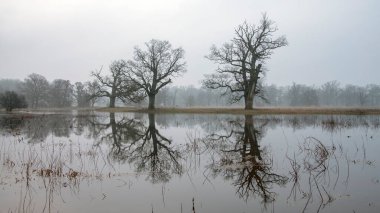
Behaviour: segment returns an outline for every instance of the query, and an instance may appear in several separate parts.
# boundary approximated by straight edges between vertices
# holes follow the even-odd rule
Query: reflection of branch
[[[287,182],[287,178],[283,176],[270,172],[271,168],[270,166],[261,162],[256,162],[256,164],[249,163],[252,164],[243,168],[238,178],[235,182],[235,186],[238,187],[237,191],[241,197],[244,197],[247,201],[252,192],[257,193],[263,198],[264,203],[270,202],[274,200],[274,192],[271,193],[269,185],[273,183],[276,183],[280,185],[283,185]]]
[[[129,163],[135,163],[137,172],[140,173],[148,171],[148,177],[152,178],[152,182],[165,182],[169,180],[172,174],[182,174],[182,168],[178,160],[180,157],[179,151],[170,146],[171,140],[164,136],[156,129],[154,115],[149,115],[149,126],[147,127],[141,122],[131,119],[124,118],[119,121],[116,121],[114,113],[110,113],[110,122],[105,124],[99,124],[98,128],[104,136],[100,137],[100,141],[108,141],[112,142],[111,155],[113,159],[124,161],[128,160]],[[107,134],[104,132],[111,128],[111,131]]]
[[[150,166],[150,170],[153,183],[157,181],[162,181],[166,182],[170,177],[169,170],[177,174],[181,174],[182,170],[181,166],[177,159],[180,157],[179,152],[174,150],[170,147],[164,143],[171,144],[171,140],[160,134],[154,125],[150,125],[145,132],[144,136],[141,140],[141,144],[130,152],[133,156],[135,152],[137,156],[130,158],[130,162],[136,161],[139,170],[144,171],[148,164]],[[164,157],[169,155],[169,158]]]
[[[234,179],[234,185],[237,189],[237,193],[239,196],[247,201],[250,196],[258,195],[262,197],[264,203],[266,203],[274,200],[275,193],[271,191],[272,185],[275,184],[283,185],[287,182],[288,178],[272,171],[272,161],[267,159],[267,157],[260,148],[258,143],[262,136],[263,129],[268,122],[264,122],[259,128],[255,128],[252,116],[246,116],[245,119],[244,125],[240,122],[229,122],[230,128],[225,128],[226,134],[220,133],[213,133],[204,139],[210,143],[217,143],[219,148],[216,150],[220,159],[219,161],[214,161],[211,166],[215,174],[221,173],[228,179]]]

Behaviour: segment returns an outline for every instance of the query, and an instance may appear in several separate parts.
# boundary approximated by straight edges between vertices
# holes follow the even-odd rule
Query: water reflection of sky
[[[255,116],[164,114],[153,115],[137,114],[90,113],[86,114],[16,115],[0,115],[1,134],[0,159],[2,164],[1,175],[0,205],[11,211],[20,210],[29,202],[35,211],[87,211],[102,212],[111,210],[115,212],[182,212],[211,212],[248,212],[252,211],[309,212],[375,212],[380,202],[380,173],[377,169],[380,132],[379,134],[379,116],[290,116]],[[66,175],[59,177],[40,177],[37,172],[60,161],[65,175],[74,170],[81,172],[77,178],[70,178]],[[30,168],[31,178],[27,180],[25,163],[32,159],[34,163]]]

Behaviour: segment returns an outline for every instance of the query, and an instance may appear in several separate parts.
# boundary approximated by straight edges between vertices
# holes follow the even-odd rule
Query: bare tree
[[[31,73],[24,81],[23,86],[23,92],[25,95],[29,106],[33,108],[44,106],[46,106],[47,93],[49,88],[49,83],[44,76],[35,73]]]
[[[269,59],[275,49],[288,45],[285,36],[274,38],[274,34],[277,30],[277,27],[275,26],[273,21],[269,20],[265,13],[262,18],[259,25],[251,25],[246,22],[238,26],[235,30],[235,37],[229,43],[225,43],[222,47],[218,48],[215,45],[211,47],[211,52],[206,58],[220,65],[224,65],[216,70],[216,74],[206,75],[206,79],[203,81],[203,85],[208,88],[215,89],[221,88],[225,89],[224,95],[229,94],[231,95],[231,102],[237,102],[243,98],[245,102],[245,109],[252,109],[254,96],[261,94],[261,87],[259,79],[263,76],[263,65],[267,59]]]
[[[366,88],[368,92],[368,99],[370,106],[379,106],[380,104],[380,85],[372,84],[370,84],[366,86]]]
[[[50,85],[49,91],[48,92],[49,102],[49,106],[52,107],[69,107],[72,105],[74,92],[73,86],[70,82],[69,80],[57,79],[55,79]]]
[[[89,103],[90,101],[90,106],[93,107],[94,107],[94,106],[98,99],[98,97],[96,97],[97,90],[100,86],[99,82],[96,80],[91,81],[85,82],[85,85],[86,89],[90,96],[89,99],[90,97]]]
[[[184,57],[184,51],[181,47],[173,49],[171,45],[168,41],[162,41],[153,39],[145,44],[147,50],[143,50],[138,47],[135,47],[134,56],[134,60],[128,60],[128,68],[131,81],[135,82],[140,88],[144,90],[149,99],[149,109],[155,109],[155,97],[159,90],[172,82],[171,77],[175,77],[186,71],[186,63],[183,61]]]
[[[340,86],[339,82],[335,81],[331,81],[326,83],[321,86],[321,101],[323,105],[338,105],[339,96],[341,92]]]
[[[92,85],[96,87],[95,92],[93,95],[94,98],[103,97],[107,97],[110,99],[109,103],[109,107],[115,107],[116,98],[125,103],[129,101],[133,102],[137,102],[141,101],[145,96],[139,91],[139,87],[132,81],[127,78],[127,62],[123,60],[116,60],[110,65],[110,69],[111,75],[109,76],[101,76],[101,70],[96,72],[92,72],[92,74],[95,78],[98,83]]]
[[[90,95],[88,87],[87,87],[89,83],[76,82],[74,85],[74,96],[76,100],[78,108],[79,107],[89,107],[90,105],[90,103],[91,95]]]

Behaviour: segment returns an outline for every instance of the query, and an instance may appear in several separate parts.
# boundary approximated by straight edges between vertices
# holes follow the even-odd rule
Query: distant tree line
[[[266,97],[268,97],[268,103],[258,103],[258,105],[287,106],[380,106],[380,85],[374,84],[369,84],[365,86],[360,86],[348,84],[343,86],[337,81],[330,81],[318,87],[294,83],[290,86],[284,87],[278,87],[274,85],[268,86],[265,89]]]
[[[50,82],[43,76],[35,73],[32,73],[25,78],[24,81],[9,79],[0,79],[0,88],[1,100],[5,100],[5,97],[11,97],[19,99],[22,104],[14,105],[16,106],[11,108],[23,108],[27,106],[31,108],[60,107],[69,107],[73,106],[84,107],[89,107],[95,104],[96,99],[91,97],[96,83],[92,82],[77,82],[73,84],[68,80],[60,79],[56,79]],[[2,106],[5,108],[4,101],[1,101]],[[9,99],[7,103],[10,103]],[[13,101],[17,102],[18,100]]]
[[[369,84],[365,86],[349,85],[342,85],[336,81],[331,81],[318,86],[310,86],[294,83],[288,86],[262,85],[263,94],[263,98],[254,100],[254,106],[351,106],[376,107],[380,106],[380,85],[376,84]],[[35,74],[30,74],[24,81],[7,79],[0,79],[0,93],[2,98],[6,94],[10,95],[9,91],[12,91],[23,100],[21,106],[27,106],[31,108],[44,107],[68,107],[75,106],[80,107],[109,106],[109,99],[97,98],[93,95],[98,91],[99,84],[95,81],[89,82],[77,82],[73,84],[68,80],[56,79],[49,83],[43,76]],[[157,93],[155,104],[159,107],[206,107],[229,106],[240,107],[244,106],[244,99],[232,104],[228,94],[222,89],[211,89],[203,87],[198,88],[193,86],[173,86],[163,88]],[[132,105],[144,105],[149,103],[148,97],[144,97],[138,104],[128,100],[124,101],[120,100],[114,103],[119,106]],[[33,81],[40,82],[34,84]],[[7,107],[2,104],[3,108]]]
[[[336,81],[331,81],[319,86],[310,86],[294,83],[289,86],[262,85],[262,97],[264,98],[254,100],[254,106],[364,106],[362,107],[380,106],[380,85],[376,84],[369,84],[365,86],[350,85],[342,85]],[[240,107],[245,105],[244,101],[242,100],[232,104],[228,94],[223,94],[226,92],[222,89],[216,90],[205,88],[196,88],[192,86],[186,87],[171,87],[161,91],[158,95],[158,104],[161,106],[179,106],[183,107],[204,106],[233,106]]]

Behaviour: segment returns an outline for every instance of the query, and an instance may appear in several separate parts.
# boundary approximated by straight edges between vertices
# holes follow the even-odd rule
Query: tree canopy
[[[129,78],[143,90],[149,98],[149,109],[154,109],[156,94],[164,87],[171,83],[172,83],[172,78],[178,76],[186,71],[186,64],[184,61],[184,51],[181,47],[173,49],[170,43],[166,41],[157,40],[153,39],[146,43],[145,42],[146,51],[138,47],[135,47],[134,56],[133,60],[128,60],[128,70]]]
[[[96,86],[93,96],[94,98],[101,97],[107,97],[110,99],[109,103],[109,107],[115,107],[115,103],[116,99],[118,99],[125,103],[129,101],[134,102],[138,102],[142,100],[144,96],[140,91],[139,86],[135,82],[130,80],[127,76],[127,62],[124,60],[117,60],[112,62],[109,68],[111,75],[103,76],[101,74],[101,70],[94,72],[92,72],[92,76],[94,76],[97,83],[93,85]]]
[[[24,81],[23,88],[23,92],[28,102],[32,108],[43,107],[47,107],[48,97],[49,83],[45,77],[39,74],[33,73],[32,72]]]
[[[278,30],[273,21],[269,19],[264,13],[259,25],[255,25],[244,22],[235,29],[235,36],[231,41],[226,43],[221,47],[211,46],[210,53],[206,58],[221,66],[217,67],[216,74],[207,75],[205,80],[203,81],[203,85],[208,88],[214,89],[225,88],[225,95],[229,94],[231,97],[231,102],[237,102],[244,98],[246,109],[252,109],[254,96],[262,94],[260,79],[263,77],[264,65],[266,60],[269,59],[275,49],[288,45],[285,36],[275,37],[274,33]]]

